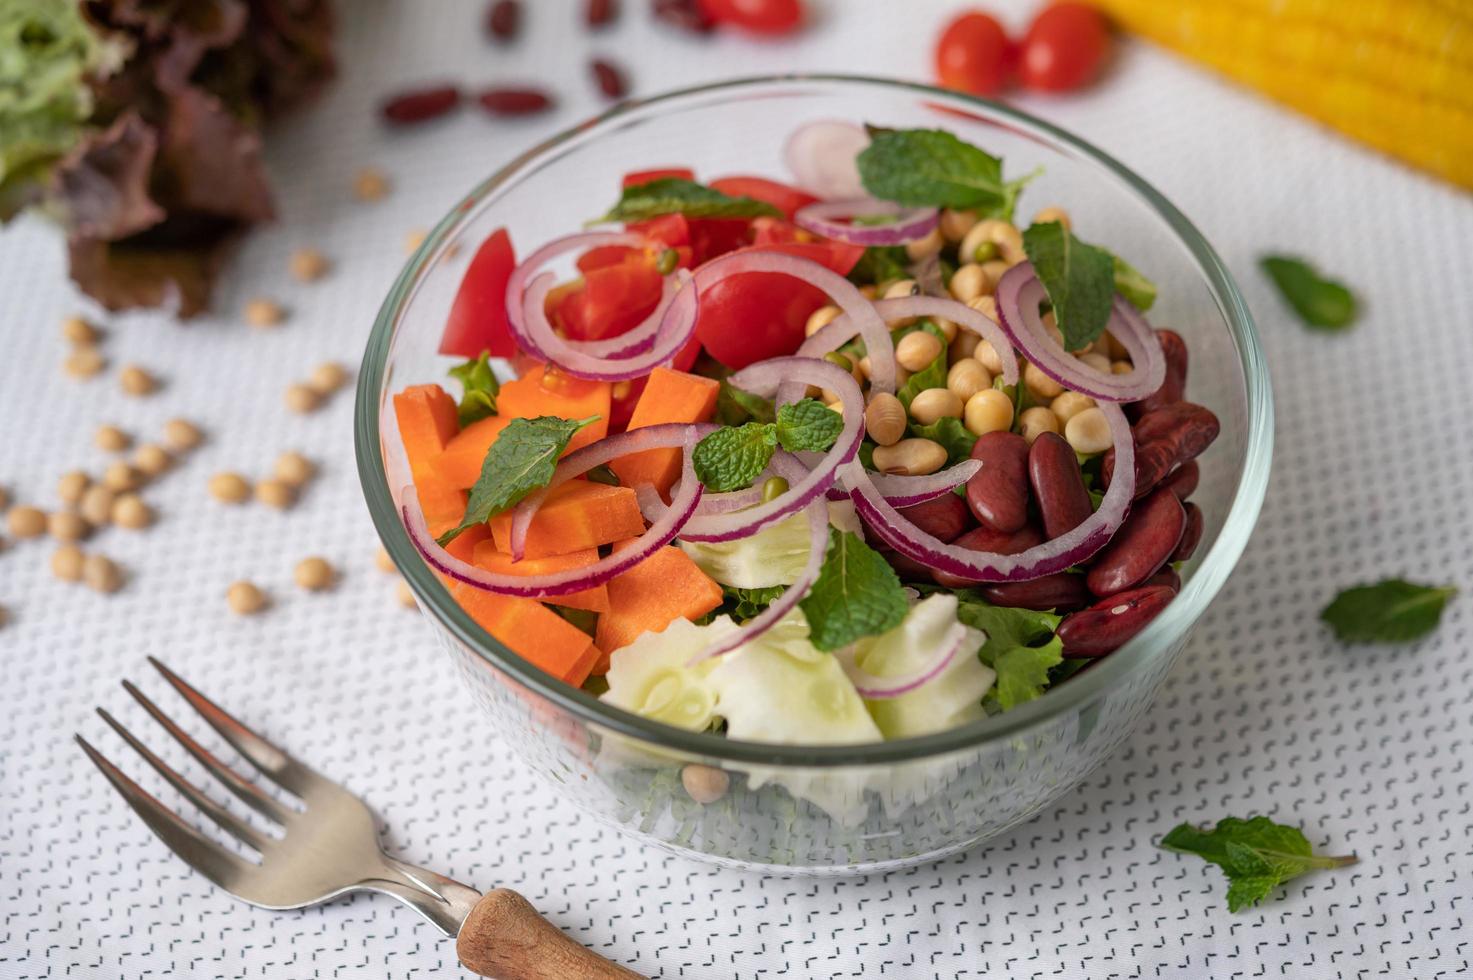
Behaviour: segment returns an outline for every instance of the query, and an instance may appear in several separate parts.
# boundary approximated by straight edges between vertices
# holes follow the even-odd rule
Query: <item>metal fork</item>
[[[236,897],[258,907],[275,910],[306,908],[358,890],[390,895],[411,907],[447,936],[457,937],[457,952],[462,964],[481,975],[506,980],[570,980],[574,978],[630,978],[639,976],[582,947],[540,916],[519,893],[499,888],[484,895],[443,875],[396,860],[381,851],[371,811],[359,798],[285,753],[232,717],[155,658],[148,661],[212,728],[262,775],[303,802],[301,811],[286,805],[229,767],[182,729],[132,683],[123,680],[123,687],[216,781],[284,832],[278,837],[263,832],[222,807],[153,752],[101,706],[96,712],[181,795],[226,833],[261,856],[255,864],[206,837],[127,776],[78,733],[75,738],[90,759],[164,844],[195,870]]]

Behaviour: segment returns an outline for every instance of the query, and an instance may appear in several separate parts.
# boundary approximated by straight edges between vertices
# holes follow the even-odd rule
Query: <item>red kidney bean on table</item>
[[[458,87],[451,85],[440,85],[406,91],[384,100],[380,110],[386,121],[399,125],[405,125],[429,120],[445,114],[455,108],[461,102],[462,94]]]
[[[519,0],[494,0],[487,10],[486,27],[489,34],[497,40],[506,41],[513,39],[519,32],[521,16],[521,5]]]
[[[1044,539],[1039,529],[1032,525],[1026,525],[1013,533],[1003,533],[984,526],[967,532],[950,543],[955,546],[971,550],[1009,555],[1019,553],[1042,543]],[[963,588],[975,584],[975,581],[932,569],[931,576],[936,583],[948,588]]]
[[[1146,398],[1127,407],[1132,418],[1138,417],[1165,405],[1180,401],[1184,399],[1188,365],[1188,351],[1183,338],[1173,330],[1159,328],[1156,332],[1160,340],[1166,365],[1165,377],[1160,388]]]
[[[1102,600],[1086,608],[1065,616],[1056,631],[1063,644],[1063,656],[1067,658],[1099,657],[1112,652],[1136,635],[1172,601],[1176,593],[1167,586],[1151,586],[1130,590]]]
[[[1044,432],[1037,437],[1029,450],[1028,461],[1029,482],[1043,522],[1046,538],[1053,539],[1076,527],[1090,516],[1093,510],[1091,499],[1086,488],[1075,451],[1064,438],[1056,433]]]
[[[1180,465],[1162,480],[1161,485],[1171,489],[1181,501],[1186,502],[1195,491],[1199,484],[1200,478],[1200,470],[1199,465],[1194,459]]]
[[[1029,497],[1029,445],[1021,435],[1009,432],[992,432],[981,436],[972,447],[971,458],[982,462],[982,468],[967,481],[966,492],[967,503],[979,523],[996,531],[1007,533],[1018,531],[1027,522]]]
[[[914,524],[920,529],[944,542],[951,542],[976,525],[965,501],[954,493],[949,492],[922,503],[898,509],[898,513]]]
[[[618,16],[619,8],[617,0],[587,0],[585,8],[585,23],[592,28],[604,27],[612,23]]]
[[[608,98],[621,98],[627,93],[628,87],[624,74],[617,66],[604,59],[593,59],[590,63],[590,67],[600,91]]]
[[[1186,516],[1182,504],[1172,492],[1162,487],[1138,502],[1110,541],[1091,559],[1085,585],[1097,596],[1109,596],[1140,585],[1166,563],[1180,541],[1186,524]]]
[[[1066,572],[1057,572],[1033,580],[985,585],[979,589],[984,599],[996,606],[1029,609],[1037,611],[1069,611],[1088,605],[1096,598],[1086,588],[1083,575]]]
[[[696,33],[708,33],[714,29],[715,21],[708,16],[696,0],[654,0],[653,13],[656,18],[678,28]]]
[[[548,94],[538,89],[524,88],[493,88],[482,91],[476,99],[484,109],[495,115],[509,116],[531,114],[552,108],[553,100]]]
[[[1185,526],[1181,538],[1168,561],[1173,562],[1185,561],[1191,558],[1202,538],[1205,524],[1202,510],[1195,503],[1186,503],[1184,507],[1185,515]]]

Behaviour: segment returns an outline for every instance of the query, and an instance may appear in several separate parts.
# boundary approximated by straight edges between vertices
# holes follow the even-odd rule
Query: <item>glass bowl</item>
[[[1264,499],[1271,457],[1272,413],[1268,373],[1248,309],[1217,254],[1181,213],[1151,187],[1109,156],[1051,125],[1004,106],[924,86],[862,77],[784,76],[712,84],[621,105],[524,153],[481,183],[444,217],[393,284],[369,338],[358,387],[354,433],[360,477],[377,530],[490,726],[573,803],[611,826],[664,848],[714,863],[788,874],[864,873],[929,861],[993,838],[1058,800],[1112,752],[1139,723],[1197,621],[1238,562]],[[506,226],[521,250],[578,229],[615,199],[621,173],[665,165],[690,165],[702,178],[742,172],[782,177],[783,140],[799,123],[826,117],[897,127],[943,127],[1003,158],[1009,177],[1044,168],[1024,196],[1023,215],[1053,203],[1067,208],[1078,231],[1124,256],[1157,283],[1161,294],[1150,319],[1180,331],[1191,350],[1190,396],[1219,414],[1223,434],[1201,459],[1202,479],[1194,499],[1204,511],[1206,531],[1179,597],[1131,643],[1031,703],[961,728],[918,738],[865,745],[812,747],[744,742],[684,731],[614,709],[547,676],[498,643],[465,614],[417,554],[400,520],[397,500],[408,478],[389,395],[406,384],[444,380],[447,361],[436,354],[438,339],[470,253],[493,229]],[[715,802],[696,803],[686,785],[728,786]]]

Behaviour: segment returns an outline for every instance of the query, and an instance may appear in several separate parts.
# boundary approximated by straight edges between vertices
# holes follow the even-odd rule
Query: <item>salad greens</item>
[[[1227,897],[1229,912],[1238,912],[1251,906],[1266,897],[1278,886],[1311,870],[1336,868],[1354,864],[1357,859],[1354,855],[1334,857],[1313,855],[1310,843],[1299,829],[1275,823],[1265,815],[1249,819],[1225,818],[1212,827],[1197,827],[1185,822],[1167,833],[1159,844],[1164,849],[1199,856],[1222,869],[1229,882]]]
[[[1118,255],[1111,253],[1113,268],[1113,289],[1142,312],[1148,311],[1154,303],[1157,295],[1157,287],[1133,266]]]
[[[978,210],[982,215],[1011,220],[1017,195],[1033,175],[1012,181],[1003,180],[1001,160],[943,130],[872,130],[872,140],[856,161],[864,188],[875,197],[913,207],[941,207]]]
[[[694,449],[692,461],[696,475],[707,489],[714,492],[726,492],[746,488],[765,470],[778,446],[790,452],[810,451],[823,452],[830,449],[843,427],[842,416],[813,399],[803,399],[796,403],[782,406],[777,412],[774,423],[748,422],[738,426],[720,428],[703,438]]]
[[[687,179],[675,177],[663,177],[623,189],[620,199],[599,221],[639,221],[667,214],[676,213],[698,218],[783,217],[782,211],[770,204],[747,196],[735,197]]]
[[[1045,288],[1066,350],[1077,350],[1096,340],[1104,330],[1109,319],[1115,290],[1115,258],[1105,249],[1083,243],[1058,221],[1032,225],[1022,233],[1024,247],[1035,273]]]
[[[892,331],[892,335],[897,343],[904,336],[912,332],[923,330],[935,336],[941,343],[940,351],[935,359],[923,368],[913,373],[909,379],[897,389],[896,396],[908,410],[913,398],[922,391],[932,388],[945,388],[948,369],[948,342],[946,336],[936,324],[928,320],[919,322],[901,330]]]
[[[478,420],[496,414],[497,410],[496,398],[500,390],[500,385],[489,364],[489,353],[483,352],[478,358],[472,359],[449,369],[449,374],[461,382],[463,393],[458,405],[458,418],[462,428]]]
[[[1062,617],[1049,612],[994,606],[984,601],[972,590],[959,593],[958,619],[986,635],[986,641],[979,652],[981,662],[993,668],[997,675],[995,689],[989,697],[990,706],[1003,711],[1041,696],[1050,683],[1050,670],[1062,663],[1062,643],[1054,633]]]
[[[701,570],[728,589],[758,590],[787,585],[797,580],[807,563],[810,549],[810,531],[807,517],[800,511],[751,535],[726,542],[688,541],[680,538],[679,545]],[[850,501],[831,501],[827,504],[830,523],[834,528],[862,534],[862,526]]]
[[[1351,325],[1358,312],[1355,297],[1342,283],[1322,277],[1309,263],[1290,256],[1270,255],[1260,258],[1260,264],[1291,307],[1307,326],[1328,330],[1341,330]]]
[[[831,651],[865,637],[885,632],[900,624],[909,608],[904,590],[895,572],[880,554],[866,544],[858,534],[833,529],[827,554],[819,576],[808,595],[799,604],[812,630],[812,642],[820,650]]]
[[[1322,611],[1320,616],[1342,641],[1354,643],[1400,643],[1418,639],[1436,628],[1447,603],[1457,592],[1457,588],[1420,585],[1397,579],[1389,579],[1376,584],[1352,588],[1342,592]]]

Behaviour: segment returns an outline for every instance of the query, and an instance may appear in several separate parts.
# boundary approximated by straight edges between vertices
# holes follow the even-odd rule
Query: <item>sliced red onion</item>
[[[549,492],[567,481],[621,457],[650,449],[692,446],[719,426],[705,423],[665,423],[630,430],[600,439],[571,453],[559,462],[548,485],[524,498],[513,513],[509,534],[509,552],[514,562],[522,560],[528,528]]]
[[[939,222],[939,210],[935,208],[904,208],[894,203],[870,198],[861,198],[851,200],[819,202],[805,206],[794,214],[794,222],[801,227],[830,239],[866,246],[885,246],[902,245],[925,237],[935,229]],[[850,219],[869,216],[894,217],[894,222],[880,225],[853,225]]]
[[[863,418],[862,399],[858,385],[850,374],[832,363],[805,357],[778,357],[755,363],[731,375],[727,380],[731,385],[764,397],[771,396],[783,381],[789,379],[826,388],[838,394],[843,407],[843,427],[832,448],[797,481],[790,481],[789,490],[775,499],[741,511],[692,518],[682,530],[682,539],[693,541],[722,542],[746,537],[798,511],[815,499],[822,499],[826,491],[834,482],[839,468],[854,458],[863,439]]]
[[[544,360],[550,359],[527,330],[523,313],[526,288],[534,273],[553,259],[572,251],[605,246],[646,247],[650,244],[643,236],[632,232],[595,231],[575,234],[555,239],[534,252],[515,268],[508,280],[505,300],[506,312],[512,336],[525,351]],[[653,315],[620,337],[598,342],[565,342],[592,356],[619,356],[622,350],[633,354],[652,345],[661,317]],[[667,280],[667,289],[673,295],[673,280]],[[657,306],[656,315],[662,311]]]
[[[784,161],[799,186],[820,198],[829,199],[858,198],[866,194],[857,168],[856,157],[870,144],[870,137],[863,127],[847,121],[819,120],[802,125],[790,135],[784,147]]]
[[[750,272],[772,272],[788,275],[809,283],[828,295],[834,304],[838,305],[850,324],[851,336],[861,335],[871,352],[870,384],[873,391],[894,392],[896,373],[893,346],[886,323],[873,305],[844,277],[813,260],[781,253],[756,250],[741,250],[715,258],[696,270],[695,283],[702,292],[729,276]]]
[[[587,566],[556,573],[532,576],[519,576],[494,573],[457,558],[438,545],[429,531],[414,488],[406,486],[402,495],[402,515],[411,539],[427,563],[438,572],[458,581],[489,592],[535,599],[552,598],[597,587],[638,564],[672,541],[697,507],[703,488],[695,478],[691,466],[691,443],[686,446],[682,489],[663,517],[652,525],[634,543]]]
[[[709,645],[687,662],[687,666],[727,653],[755,639],[770,629],[800,603],[819,576],[826,554],[829,537],[828,507],[822,497],[815,497],[806,506],[810,535],[810,552],[806,564],[795,580],[757,616],[742,625],[741,629]],[[773,469],[792,484],[801,480],[807,471],[789,454],[780,452],[774,456]]]
[[[1165,376],[1165,359],[1158,337],[1135,308],[1118,294],[1114,296],[1107,328],[1126,349],[1132,359],[1133,371],[1123,374],[1112,374],[1090,366],[1064,350],[1050,334],[1039,312],[1039,304],[1047,299],[1046,291],[1030,263],[1024,262],[1010,268],[999,281],[995,294],[1001,325],[1024,356],[1058,384],[1102,402],[1133,402],[1147,397],[1160,388]]]
[[[845,468],[843,476],[860,515],[879,538],[897,552],[939,571],[976,582],[990,583],[1031,580],[1079,564],[1106,545],[1126,516],[1135,490],[1134,442],[1128,422],[1118,404],[1104,402],[1099,405],[1109,424],[1116,454],[1116,475],[1096,511],[1071,531],[1014,555],[974,551],[946,543],[925,532],[897,512],[877,488],[866,471],[856,461]]]
[[[916,505],[939,497],[965,482],[982,468],[982,464],[979,460],[969,459],[949,468],[933,474],[916,476],[868,473],[871,483],[892,506],[898,508]],[[840,482],[844,482],[844,473],[840,474]]]
[[[889,677],[870,674],[861,670],[846,658],[841,657],[840,662],[861,697],[867,700],[880,700],[898,697],[910,692],[933,680],[952,664],[963,649],[968,628],[962,623],[956,623],[948,631],[931,662],[919,670],[908,675]]]

